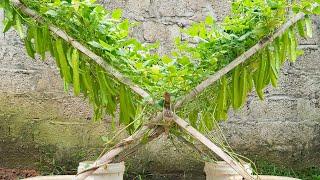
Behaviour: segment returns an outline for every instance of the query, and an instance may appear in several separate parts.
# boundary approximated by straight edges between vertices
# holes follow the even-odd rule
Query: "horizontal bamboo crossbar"
[[[48,25],[51,32],[68,42],[75,48],[77,49],[89,57],[103,68],[108,74],[112,76],[120,82],[126,85],[134,92],[140,96],[146,101],[150,104],[154,104],[154,101],[150,95],[150,94],[140,87],[132,82],[132,81],[110,65],[101,57],[97,55],[89,49],[70,36],[62,30],[52,25]],[[18,0],[11,0],[11,1],[15,7],[19,8],[24,14],[31,17],[41,23],[43,20],[41,16],[40,16],[34,11],[30,9],[23,4]]]

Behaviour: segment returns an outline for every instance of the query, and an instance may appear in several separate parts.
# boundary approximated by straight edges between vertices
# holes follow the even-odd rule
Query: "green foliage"
[[[273,1],[256,0],[256,1],[238,0],[233,2],[232,7],[232,14],[225,19],[220,27],[213,21],[208,18],[203,22],[195,23],[190,27],[183,31],[190,38],[185,41],[177,40],[178,51],[174,53],[178,58],[185,57],[193,57],[193,67],[197,66],[203,72],[210,72],[206,74],[195,72],[194,77],[200,74],[204,77],[224,67],[237,57],[264,38],[269,36],[285,22],[287,21],[289,12],[286,9],[291,6],[285,0]],[[218,89],[214,89],[217,96],[210,97],[203,99],[199,102],[192,102],[188,107],[191,113],[189,119],[192,125],[200,129],[199,125],[196,126],[194,117],[199,117],[211,111],[213,115],[209,119],[223,120],[227,118],[227,113],[230,106],[236,109],[241,108],[246,101],[247,95],[254,86],[260,99],[264,98],[264,88],[271,83],[275,88],[278,84],[279,75],[281,66],[288,58],[292,62],[296,61],[297,57],[304,53],[297,49],[298,44],[296,35],[297,31],[303,38],[312,37],[312,26],[310,18],[310,14],[316,14],[316,8],[312,9],[312,7],[319,7],[316,3],[311,1],[305,2],[303,0],[302,4],[294,4],[295,9],[295,13],[302,12],[307,13],[306,17],[291,27],[282,35],[265,48],[261,50],[247,62],[238,66],[230,73],[226,75],[218,85]],[[211,109],[196,107],[196,103],[206,103]],[[195,39],[198,41],[196,47],[193,43]],[[208,97],[211,92],[205,92]]]
[[[100,119],[106,114],[114,115],[118,103],[120,108],[120,122],[129,126],[131,134],[136,127],[131,125],[137,115],[137,109],[142,100],[134,96],[128,88],[113,79],[98,65],[83,54],[74,49],[69,43],[50,34],[48,26],[52,24],[62,29],[78,41],[102,57],[107,62],[140,86],[150,92],[154,99],[159,100],[165,92],[169,92],[175,100],[185,94],[206,78],[231,62],[262,39],[268,37],[289,18],[287,10],[291,5],[285,0],[274,1],[270,0],[237,0],[232,2],[232,12],[219,26],[212,17],[208,17],[202,22],[192,24],[189,28],[182,30],[186,38],[182,39],[176,39],[176,49],[169,55],[161,56],[154,52],[160,43],[144,44],[129,36],[129,30],[134,24],[122,18],[122,9],[116,9],[111,13],[93,1],[75,0],[70,1],[34,0],[21,0],[26,6],[38,12],[44,20],[43,24],[38,24],[10,5],[9,0],[3,0],[0,5],[5,9],[4,32],[13,26],[24,40],[29,57],[36,58],[35,53],[39,54],[44,61],[48,50],[55,59],[61,75],[65,83],[65,89],[68,90],[69,85],[73,85],[74,95],[84,94],[93,105],[96,119]],[[303,12],[307,14],[305,19],[300,21],[272,43],[221,79],[214,89],[214,95],[195,108],[191,108],[185,113],[189,115],[191,124],[197,126],[196,120],[200,117],[209,128],[212,119],[221,120],[227,118],[227,113],[230,106],[236,109],[241,108],[246,100],[247,94],[255,87],[259,97],[263,99],[263,89],[270,84],[277,86],[281,65],[289,58],[293,63],[301,53],[297,48],[296,31],[303,37],[312,37],[312,23],[310,19],[310,14],[319,14],[318,1],[305,0],[292,5],[294,13]],[[25,35],[24,31],[24,24],[28,28]]]

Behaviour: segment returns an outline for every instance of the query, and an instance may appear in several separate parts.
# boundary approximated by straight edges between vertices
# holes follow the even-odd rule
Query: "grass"
[[[259,174],[275,176],[283,176],[299,178],[303,180],[320,180],[320,167],[315,167],[307,168],[299,170],[294,170],[291,168],[276,165],[272,163],[265,161],[261,161],[259,160],[256,164]],[[158,175],[150,173],[143,172],[140,174],[130,174],[130,171],[125,173],[129,173],[129,174],[125,174],[125,179],[141,180],[152,179],[158,180],[159,179],[173,179],[165,175]],[[180,176],[177,173],[175,178],[180,179],[193,179],[197,177],[192,177],[192,178],[188,176],[184,177],[185,176]],[[199,179],[204,179],[205,177],[204,175],[203,177],[199,177]]]
[[[260,161],[262,162],[257,162],[256,165],[258,169],[259,174],[267,175],[280,176],[285,176],[299,178],[305,180],[320,180],[320,167],[315,167],[307,168],[299,170],[294,170],[291,168],[283,167],[264,161]]]

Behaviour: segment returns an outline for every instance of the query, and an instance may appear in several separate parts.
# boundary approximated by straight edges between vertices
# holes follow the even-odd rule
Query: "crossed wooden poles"
[[[284,32],[298,21],[304,18],[305,14],[303,13],[298,13],[283,25],[271,36],[263,39],[247,51],[234,60],[228,65],[209,77],[198,85],[185,96],[181,98],[173,105],[173,109],[176,110],[183,106],[187,102],[193,99],[211,85],[239,65],[247,60],[253,55],[275,40],[277,37],[281,36]],[[148,141],[151,141],[164,133],[164,127],[157,125],[146,125],[132,135],[123,140],[112,149],[96,160],[93,167],[84,171],[79,173],[75,178],[76,180],[80,180],[84,179],[93,173],[97,169],[106,165],[114,160],[114,158],[123,152],[130,150],[132,144],[139,144],[144,135],[148,132]],[[69,43],[74,47],[89,57],[103,68],[108,74],[129,87],[134,92],[146,100],[148,104],[153,105],[155,102],[150,95],[150,94],[135,84],[128,78],[123,75],[107,63],[105,62],[103,58],[97,55],[70,36],[62,30],[50,24],[49,28],[52,33],[60,37]],[[164,119],[169,118],[193,137],[198,140],[211,150],[228,164],[245,179],[255,179],[254,177],[247,173],[243,166],[238,162],[233,159],[226,153],[202,134],[190,125],[184,120],[175,114],[169,109],[171,116],[167,117],[166,113],[160,112],[150,121],[154,122],[158,122]],[[43,20],[37,13],[24,5],[18,0],[11,0],[11,2],[15,7],[20,9],[24,14],[33,18],[41,23]],[[164,110],[168,112],[168,109]]]

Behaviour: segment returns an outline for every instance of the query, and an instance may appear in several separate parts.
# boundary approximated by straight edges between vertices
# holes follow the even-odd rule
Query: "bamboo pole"
[[[227,163],[244,178],[248,180],[250,180],[254,179],[247,171],[246,172],[242,165],[233,159],[219,147],[213,143],[206,137],[190,125],[185,121],[178,116],[177,115],[173,115],[173,121],[184,130],[194,137],[194,138],[198,140],[206,146],[221,158]]]
[[[133,91],[137,94],[139,95],[150,104],[154,104],[154,101],[148,92],[147,92],[137,85],[132,82],[132,81],[110,65],[101,57],[97,55],[89,49],[70,36],[62,30],[52,25],[48,25],[51,32],[60,37],[71,44],[72,46],[80,51],[89,57],[103,68],[107,73],[115,78],[120,82],[126,85]],[[16,7],[20,9],[24,14],[31,17],[41,23],[43,20],[41,16],[31,9],[30,9],[23,4],[18,0],[11,0],[12,4]]]
[[[214,74],[210,76],[205,80],[203,81],[192,90],[185,96],[181,98],[181,99],[177,101],[174,107],[176,109],[180,107],[185,103],[193,99],[207,88],[236,67],[247,60],[253,55],[265,47],[272,42],[278,37],[282,35],[284,32],[298,21],[304,18],[305,14],[301,12],[297,14],[279,28],[273,35],[262,40],[252,47],[229,64]]]

